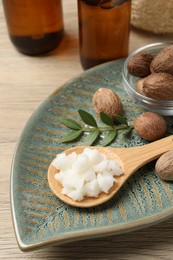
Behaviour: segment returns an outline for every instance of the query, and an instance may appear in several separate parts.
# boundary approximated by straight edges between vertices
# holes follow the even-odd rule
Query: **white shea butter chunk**
[[[84,197],[98,197],[101,192],[108,193],[110,189],[117,180],[116,180],[115,176],[119,176],[123,174],[123,170],[117,161],[109,159],[103,154],[102,154],[96,149],[85,148],[81,154],[77,154],[74,152],[68,155],[64,153],[57,155],[52,164],[58,171],[55,175],[55,179],[59,181],[63,186],[62,190],[62,194],[66,195],[75,201],[80,201],[84,199]]]

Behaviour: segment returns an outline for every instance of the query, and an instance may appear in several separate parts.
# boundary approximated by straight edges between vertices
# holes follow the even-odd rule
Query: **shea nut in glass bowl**
[[[142,78],[141,77],[132,75],[131,71],[129,69],[129,60],[133,60],[133,57],[137,57],[135,56],[140,53],[151,54],[154,58],[161,51],[165,48],[172,45],[173,47],[173,43],[169,42],[160,42],[156,43],[153,43],[142,47],[136,50],[129,55],[125,61],[123,67],[122,75],[123,79],[123,84],[125,89],[129,96],[130,96],[138,103],[146,109],[152,111],[153,111],[165,116],[173,116],[173,99],[169,100],[164,100],[157,98],[149,97],[137,90],[136,85],[137,81]],[[173,81],[171,80],[170,85],[173,85]],[[172,92],[173,94],[173,89]],[[168,91],[167,94],[168,96]]]

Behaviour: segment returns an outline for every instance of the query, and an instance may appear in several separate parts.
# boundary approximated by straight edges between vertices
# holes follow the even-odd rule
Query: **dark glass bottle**
[[[120,58],[128,55],[129,36],[130,28],[131,4],[131,0],[78,0],[78,7],[79,29],[80,55],[81,63],[84,69],[87,69],[101,63]]]
[[[63,20],[62,5],[61,0],[3,0],[3,3],[7,24],[10,38],[15,47],[21,52],[25,54],[32,55],[37,55],[45,53],[52,50],[57,47],[60,43],[62,39],[63,35]]]

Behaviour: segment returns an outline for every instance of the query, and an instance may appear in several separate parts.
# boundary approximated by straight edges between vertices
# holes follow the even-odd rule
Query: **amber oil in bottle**
[[[131,4],[131,0],[78,0],[78,8],[79,30],[80,55],[81,63],[84,69],[87,69],[101,63],[120,58],[124,57],[128,55],[129,38],[130,26]]]
[[[3,5],[10,38],[15,47],[21,52],[25,54],[32,55],[37,55],[45,53],[52,50],[57,47],[60,43],[63,37],[64,28],[63,23],[62,3],[61,0],[3,0]]]

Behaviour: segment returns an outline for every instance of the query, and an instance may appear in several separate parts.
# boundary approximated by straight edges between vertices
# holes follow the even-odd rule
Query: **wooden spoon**
[[[114,159],[118,161],[123,169],[124,174],[118,177],[116,177],[117,181],[111,188],[108,193],[100,193],[99,198],[91,197],[86,197],[81,201],[75,201],[65,195],[61,193],[62,187],[61,183],[57,181],[54,177],[55,173],[57,173],[57,169],[51,164],[48,170],[48,179],[49,185],[54,194],[60,199],[66,203],[77,207],[81,207],[85,208],[95,206],[103,203],[107,201],[113,197],[118,191],[130,176],[138,169],[144,165],[157,158],[165,152],[173,149],[173,135],[162,139],[142,146],[129,148],[119,148],[101,147],[97,147],[91,146],[92,149],[96,149],[100,152],[105,154],[109,159]],[[69,154],[73,152],[82,153],[86,146],[81,146],[77,147],[74,147],[66,150],[65,153]]]

